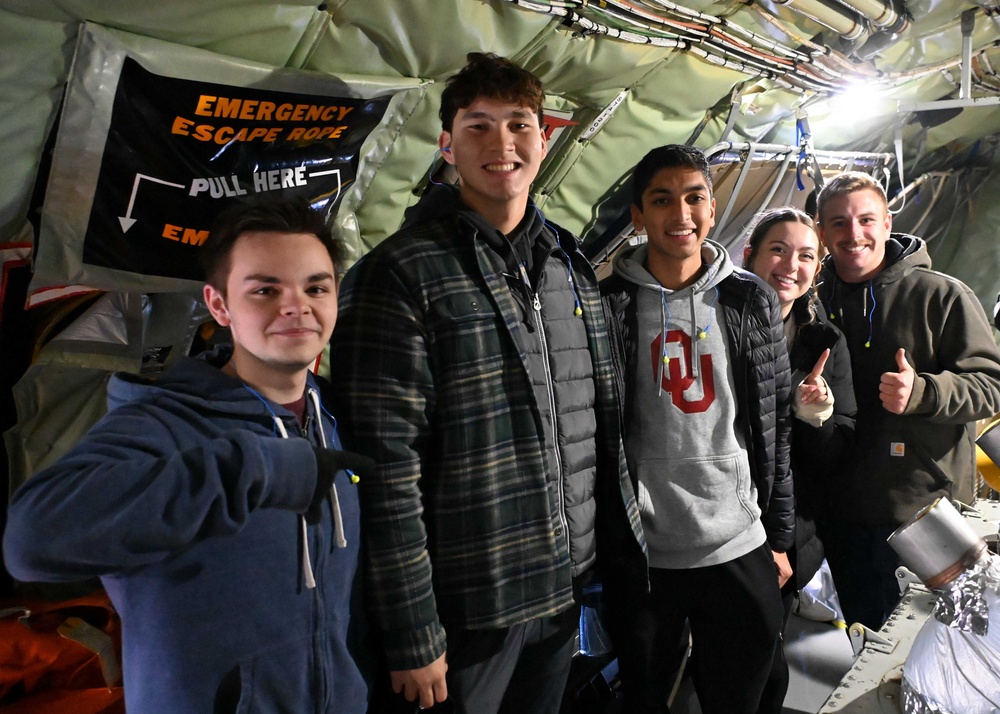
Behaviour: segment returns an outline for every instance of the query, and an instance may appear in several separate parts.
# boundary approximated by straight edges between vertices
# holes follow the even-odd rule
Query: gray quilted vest
[[[531,327],[524,330],[529,371],[542,421],[547,458],[554,530],[563,542],[568,533],[569,553],[574,577],[585,571],[596,560],[595,519],[596,443],[595,390],[592,358],[589,350],[584,320],[575,312],[579,303],[570,282],[569,267],[557,248],[546,261],[538,282],[538,301],[528,305],[527,320]],[[539,318],[544,329],[537,329]]]

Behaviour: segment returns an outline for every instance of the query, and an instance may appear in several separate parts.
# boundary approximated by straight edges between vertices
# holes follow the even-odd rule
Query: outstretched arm
[[[26,581],[74,581],[146,566],[183,551],[205,538],[237,532],[257,508],[279,508],[303,513],[310,504],[316,484],[316,460],[311,446],[305,439],[281,439],[241,430],[204,434],[205,425],[184,421],[169,404],[128,404],[109,413],[64,457],[26,482],[12,497],[4,546],[6,563],[14,576]]]

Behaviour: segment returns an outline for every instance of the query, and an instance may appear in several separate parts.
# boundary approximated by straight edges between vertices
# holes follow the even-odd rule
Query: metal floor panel
[[[783,706],[783,714],[816,714],[854,663],[853,651],[846,631],[830,623],[810,621],[793,614],[789,618],[785,634],[785,651],[790,673],[789,687]],[[671,714],[702,714],[691,683],[688,677],[682,684],[671,708]]]

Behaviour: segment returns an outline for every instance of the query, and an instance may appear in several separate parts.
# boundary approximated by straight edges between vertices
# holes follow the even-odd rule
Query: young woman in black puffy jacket
[[[853,445],[856,408],[849,355],[842,332],[827,321],[815,294],[815,281],[821,266],[822,248],[811,218],[795,208],[784,207],[769,210],[759,215],[744,250],[744,266],[766,281],[778,294],[783,316],[792,372],[792,409],[794,415],[791,448],[791,458],[796,504],[796,530],[795,547],[789,555],[794,574],[782,590],[786,622],[798,591],[806,585],[822,564],[824,555],[822,541],[824,495],[833,488],[837,465]],[[760,712],[780,711],[787,684],[787,671],[780,651],[776,656],[776,666],[762,699]]]

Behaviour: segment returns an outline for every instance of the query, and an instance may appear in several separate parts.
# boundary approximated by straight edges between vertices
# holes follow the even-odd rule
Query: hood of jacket
[[[851,283],[840,278],[836,270],[836,264],[831,255],[824,258],[824,269],[820,279],[819,292],[828,315],[845,334],[849,344],[864,344],[867,349],[876,337],[877,325],[876,316],[885,310],[882,298],[883,290],[898,282],[918,269],[931,269],[931,260],[924,240],[907,234],[891,234],[885,245],[885,260],[882,269],[868,280]],[[861,315],[862,320],[845,320],[845,314]],[[855,375],[856,386],[859,378]]]
[[[195,358],[179,360],[174,367],[155,377],[146,377],[120,372],[113,375],[108,386],[108,409],[144,399],[158,392],[169,392],[171,396],[202,412],[216,412],[223,403],[228,414],[253,415],[270,421],[270,414],[261,406],[261,400],[238,379],[220,371],[232,356],[232,346],[222,345]],[[315,386],[310,379],[309,387]]]
[[[422,196],[418,202],[405,210],[401,230],[429,221],[447,218],[458,212],[473,212],[461,201],[457,187],[439,184],[434,186]]]
[[[470,225],[483,240],[500,256],[512,256],[512,248],[517,246],[522,239],[538,253],[547,253],[558,247],[568,254],[576,251],[578,247],[576,240],[571,234],[548,223],[529,198],[525,217],[507,238],[482,215],[462,202],[457,186],[436,185],[421,198],[419,202],[406,210],[401,230],[427,222],[439,220],[457,220]],[[524,251],[517,251],[530,272],[532,260]],[[507,266],[513,269],[516,264]]]
[[[923,239],[908,234],[892,233],[886,241],[885,248],[885,263],[879,273],[869,280],[874,288],[898,281],[917,268],[931,268],[931,259],[927,250],[927,244]],[[827,255],[823,261],[824,268],[838,280],[840,279],[836,269],[836,265],[831,255]]]
[[[703,269],[691,284],[679,290],[664,288],[648,270],[648,243],[620,251],[613,261],[613,273],[621,279],[647,291],[656,292],[656,302],[660,304],[661,343],[665,350],[671,314],[678,315],[678,308],[682,311],[686,308],[690,336],[700,336],[698,326],[707,331],[713,322],[719,294],[718,286],[734,272],[734,265],[728,253],[720,244],[707,240],[702,245],[701,254]],[[701,338],[692,343],[696,358],[692,366],[692,374],[697,377],[699,370],[697,355]],[[712,299],[707,301],[702,300],[701,295],[710,291],[714,292]]]
[[[503,234],[480,214],[462,202],[457,186],[439,184],[432,187],[417,203],[406,210],[401,230],[413,227],[422,223],[438,220],[452,220],[456,218],[469,224],[498,252],[504,252],[504,241]]]
[[[648,242],[632,248],[626,248],[618,253],[613,262],[613,272],[623,279],[638,286],[663,292],[668,301],[682,298],[712,289],[733,272],[734,265],[728,253],[721,245],[707,239],[703,244],[701,254],[704,270],[692,284],[680,290],[670,290],[662,287],[659,282],[648,270]]]

